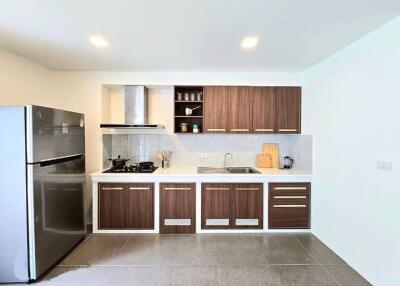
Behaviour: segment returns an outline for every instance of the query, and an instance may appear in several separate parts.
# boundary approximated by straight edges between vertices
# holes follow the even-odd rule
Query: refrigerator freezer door
[[[84,114],[37,106],[27,106],[27,115],[28,159],[28,163],[36,163],[45,160],[79,154],[84,154],[85,150],[84,129]]]
[[[0,197],[0,216],[1,224],[0,247],[0,283],[21,282],[28,281],[29,277],[28,266],[27,216],[26,179],[25,135],[25,111],[24,107],[0,107],[0,122],[5,123],[0,125],[0,176],[1,180]],[[10,162],[12,162],[12,168],[10,168]]]
[[[85,182],[84,155],[81,158],[60,163],[51,164],[47,162],[41,166],[42,164],[28,165],[28,172],[32,177],[32,183],[28,190],[31,195],[30,212],[29,219],[34,228],[34,232],[30,238],[31,248],[35,250],[31,257],[31,278],[36,279],[42,275],[48,269],[65,255],[86,236],[86,228],[84,216],[84,188]]]

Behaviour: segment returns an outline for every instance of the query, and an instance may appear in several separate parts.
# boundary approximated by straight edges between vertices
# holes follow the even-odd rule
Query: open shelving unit
[[[181,134],[198,134],[193,132],[193,125],[196,124],[199,128],[199,133],[203,133],[203,116],[204,90],[203,86],[174,86],[174,132]],[[181,123],[187,123],[188,125],[187,132],[182,132],[180,127]],[[198,107],[191,115],[186,115],[185,110],[187,108],[195,108]],[[201,100],[197,100],[199,95]],[[189,100],[194,98],[194,100]]]

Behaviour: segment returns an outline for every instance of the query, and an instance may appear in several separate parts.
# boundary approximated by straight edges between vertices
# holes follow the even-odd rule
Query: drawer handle
[[[233,129],[229,130],[232,132],[249,132],[249,129]]]
[[[206,225],[211,226],[225,226],[229,225],[229,219],[206,219]]]
[[[259,224],[259,220],[257,219],[236,219],[235,221],[235,225],[240,225],[244,226],[247,225],[258,226]]]
[[[280,133],[281,132],[297,132],[297,129],[278,129]]]
[[[275,187],[272,189],[277,190],[307,190],[307,187],[298,187],[292,186],[294,187]]]
[[[207,131],[216,132],[225,132],[226,130],[227,129],[219,128],[211,128],[207,129]]]
[[[255,129],[255,132],[272,132],[275,130],[273,129]]]
[[[123,190],[123,188],[121,187],[102,187],[102,190]]]
[[[308,197],[306,196],[273,196],[274,199],[305,199]]]
[[[307,206],[305,205],[273,205],[274,208],[304,208]]]
[[[260,189],[256,187],[250,187],[248,188],[235,188],[235,190],[240,191],[257,191]]]
[[[150,188],[148,187],[129,187],[129,190],[150,190]]]
[[[230,190],[230,188],[224,187],[206,187],[206,190],[209,191],[226,191]]]
[[[189,187],[164,187],[163,190],[174,190],[178,191],[180,190],[185,191],[189,191],[193,189]]]
[[[190,226],[191,224],[191,219],[164,219],[164,225],[173,226]]]

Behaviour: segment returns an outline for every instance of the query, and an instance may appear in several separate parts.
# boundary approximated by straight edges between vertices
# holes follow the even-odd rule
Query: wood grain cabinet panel
[[[275,121],[276,113],[276,107],[275,96],[273,87],[254,87],[252,92],[253,96],[252,105],[252,132],[257,134],[264,133],[271,134],[276,132],[276,119]]]
[[[160,233],[166,234],[189,233],[195,233],[196,208],[195,197],[196,197],[195,190],[196,186],[195,183],[160,183]]]
[[[104,229],[117,229],[125,227],[125,219],[124,196],[124,189],[122,185],[118,184],[109,184],[103,183],[99,185],[99,204],[98,202],[99,210],[99,228]]]
[[[301,87],[275,87],[274,91],[276,99],[276,133],[283,134],[301,134]]]
[[[231,228],[232,224],[232,216],[231,218],[232,210],[232,193],[230,184],[216,183],[202,183],[202,205],[201,209],[202,209],[201,217],[202,229],[226,229]]]
[[[202,229],[259,229],[263,228],[263,183],[248,183],[244,184],[236,183],[202,183],[202,212],[201,216],[202,222]]]
[[[154,184],[150,183],[140,183],[136,184],[120,183],[99,183],[99,199],[98,203],[99,207],[98,213],[99,219],[99,229],[154,229]]]
[[[268,222],[270,229],[284,229],[288,228],[309,229],[310,227],[311,191],[311,183],[269,183],[269,211]]]
[[[204,128],[203,132],[212,133],[224,133],[228,131],[228,87],[224,86],[205,86],[204,89]]]
[[[126,224],[125,228],[130,229],[154,229],[154,184],[138,183],[140,184],[127,184],[126,189],[125,197],[126,217]]]
[[[234,228],[243,229],[263,229],[263,183],[256,183],[254,184],[232,184],[233,200],[233,224]]]
[[[252,87],[237,87],[233,86],[228,88],[228,133],[250,133],[252,129],[252,108],[253,94],[255,89]]]

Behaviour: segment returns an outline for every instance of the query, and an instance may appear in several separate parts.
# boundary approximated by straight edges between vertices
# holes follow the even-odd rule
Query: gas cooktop
[[[105,173],[152,173],[159,167],[151,166],[141,167],[139,166],[131,165],[129,166],[124,166],[124,167],[120,169],[116,169],[112,167],[111,168],[104,171],[102,172]]]

